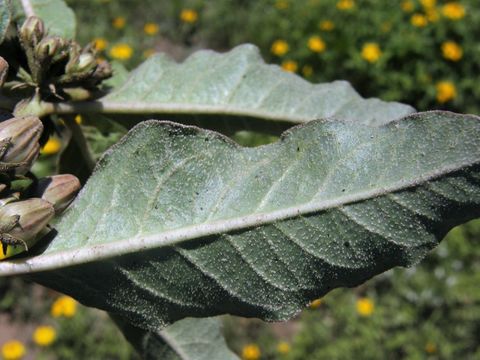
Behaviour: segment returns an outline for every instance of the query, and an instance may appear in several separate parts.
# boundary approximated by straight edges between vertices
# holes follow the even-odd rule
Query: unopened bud
[[[77,177],[69,174],[63,174],[59,175],[56,175],[40,179],[34,190],[34,197],[40,197],[53,205],[56,214],[58,214],[65,210],[75,197],[81,186]]]
[[[37,235],[45,228],[54,215],[54,208],[49,202],[38,198],[32,198],[25,200],[16,202],[12,202],[0,207],[0,228],[2,236],[0,239],[2,242],[3,251],[5,254],[7,245],[21,246],[27,249],[34,245],[37,239]]]
[[[40,148],[39,140],[43,130],[42,122],[36,117],[31,116],[20,118],[12,118],[0,123],[0,172],[4,173],[14,169],[16,174],[23,174],[27,172],[38,156]]]
[[[6,79],[8,72],[9,66],[7,62],[4,58],[0,56],[0,87],[2,87]]]
[[[65,48],[66,44],[65,40],[59,37],[46,37],[39,42],[35,49],[36,56],[42,61],[46,59],[52,60],[57,54]]]
[[[19,30],[19,34],[24,46],[27,45],[33,48],[41,41],[45,34],[45,27],[43,21],[39,18],[35,16],[29,16],[25,21]]]
[[[85,73],[95,69],[97,65],[95,58],[92,54],[88,53],[84,53],[74,57],[67,63],[66,68],[66,73],[70,74],[79,73]]]
[[[109,62],[105,60],[100,62],[99,62],[97,67],[94,72],[92,76],[95,80],[103,80],[111,77],[113,73],[112,68]]]

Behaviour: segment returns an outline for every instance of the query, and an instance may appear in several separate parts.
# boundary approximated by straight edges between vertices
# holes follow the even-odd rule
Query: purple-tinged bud
[[[0,56],[0,88],[2,87],[5,82],[8,72],[9,67],[8,63],[4,58]]]
[[[47,201],[37,198],[33,198],[16,202],[12,202],[0,207],[0,229],[2,246],[5,253],[6,245],[22,246],[27,249],[35,244],[37,235],[46,227],[48,223],[53,217],[55,212],[53,206]]]
[[[21,27],[19,31],[19,35],[22,42],[25,46],[29,46],[33,48],[41,41],[45,34],[45,27],[43,21],[39,18],[35,16],[29,16],[25,21]]]
[[[56,175],[40,179],[35,188],[33,196],[40,197],[53,205],[56,214],[58,214],[65,210],[73,200],[80,189],[81,185],[77,177],[69,174],[62,174],[60,175]]]
[[[0,122],[0,172],[7,172],[14,169],[16,174],[23,174],[29,171],[31,166],[38,156],[40,148],[39,140],[43,130],[42,122],[36,117],[32,116],[28,116],[21,118],[12,118],[6,121]]]
[[[66,45],[66,41],[59,37],[46,37],[39,42],[35,49],[35,54],[41,61],[45,59],[52,59],[61,51],[65,49]]]

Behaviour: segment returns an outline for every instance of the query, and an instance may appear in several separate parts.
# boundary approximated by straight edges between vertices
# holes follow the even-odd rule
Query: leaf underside
[[[133,71],[123,84],[92,105],[92,110],[102,112],[119,119],[126,123],[132,123],[151,118],[164,119],[216,129],[228,134],[243,129],[280,133],[293,124],[305,123],[311,120],[330,117],[355,122],[361,119],[366,124],[377,126],[414,112],[412,107],[399,103],[382,101],[378,99],[364,99],[345,81],[320,84],[312,84],[293,74],[285,72],[278,65],[268,65],[264,63],[257,48],[252,45],[242,45],[222,54],[209,50],[198,51],[181,63],[177,63],[164,54],[155,55]]]
[[[58,234],[39,257],[0,262],[0,275],[27,274],[36,281],[73,296],[87,305],[98,307],[118,315],[141,328],[156,331],[159,327],[188,316],[203,317],[226,313],[269,320],[282,320],[293,316],[310,301],[337,287],[354,286],[389,268],[414,264],[439,242],[450,228],[480,215],[480,122],[478,117],[441,112],[418,113],[379,128],[336,121],[316,121],[291,129],[276,143],[255,148],[242,148],[217,133],[167,122],[148,121],[139,125],[105,155],[72,207],[55,227]]]

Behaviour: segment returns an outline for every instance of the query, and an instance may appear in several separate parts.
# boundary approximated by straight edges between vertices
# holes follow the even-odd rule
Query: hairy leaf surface
[[[139,125],[105,155],[72,207],[55,227],[57,235],[39,257],[0,262],[0,274],[29,274],[34,280],[71,295],[86,304],[113,312],[142,328],[156,331],[158,327],[188,316],[202,317],[225,313],[275,320],[290,318],[310,301],[337,287],[354,286],[394,266],[406,266],[416,263],[439,242],[451,227],[480,215],[480,121],[478,117],[442,112],[417,113],[380,127],[335,121],[316,121],[294,128],[275,143],[255,148],[243,148],[217,133],[167,122],[148,121]]]
[[[76,34],[76,21],[74,11],[62,0],[30,0],[35,15],[41,18],[44,22],[49,35],[55,35],[70,39],[74,39]],[[14,3],[17,17],[25,17],[20,0],[16,0]]]
[[[99,101],[75,105],[61,104],[55,108],[61,112],[101,112],[130,124],[147,119],[164,119],[216,129],[229,134],[241,129],[255,130],[279,133],[293,124],[305,123],[313,119],[332,117],[349,121],[360,121],[370,125],[377,126],[414,112],[412,107],[399,103],[382,101],[378,99],[364,99],[345,81],[337,81],[330,83],[312,84],[297,75],[285,72],[278,65],[266,65],[254,45],[241,45],[226,53],[222,54],[207,50],[198,51],[179,64],[162,54],[153,56],[130,74],[125,82]]]
[[[3,41],[5,36],[12,17],[11,10],[11,1],[9,0],[0,0],[0,45]]]

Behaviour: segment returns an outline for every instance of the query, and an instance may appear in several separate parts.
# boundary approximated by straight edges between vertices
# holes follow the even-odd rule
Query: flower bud
[[[35,47],[45,35],[45,27],[43,21],[39,18],[35,16],[29,16],[25,21],[19,30],[19,34],[22,41],[25,46]]]
[[[31,116],[20,118],[12,118],[6,121],[0,122],[0,172],[7,172],[14,169],[16,174],[23,174],[27,172],[37,157],[40,149],[39,140],[43,130],[42,122],[36,117]]]
[[[81,186],[77,177],[69,174],[63,174],[59,175],[56,175],[40,179],[34,190],[33,196],[40,197],[53,205],[56,214],[58,214],[65,210],[75,197]]]
[[[65,48],[66,44],[65,40],[59,37],[46,37],[39,42],[35,49],[35,53],[38,58],[43,62],[46,58],[51,60],[59,53]]]
[[[5,81],[8,74],[8,72],[9,66],[7,62],[4,58],[0,56],[0,88],[2,87]]]
[[[77,73],[85,73],[95,69],[97,65],[95,58],[92,54],[88,53],[83,53],[70,59],[66,66],[66,73],[70,74]]]
[[[7,234],[12,239],[16,239],[14,244],[11,239],[7,245],[7,241],[2,240],[2,246],[6,251],[6,245],[22,246],[28,248],[35,244],[37,235],[43,230],[54,215],[54,208],[49,202],[38,198],[32,198],[26,200],[8,203],[0,208],[0,227],[2,235]]]
[[[100,81],[111,77],[113,73],[112,67],[108,61],[104,60],[99,63],[92,76],[95,80]]]

